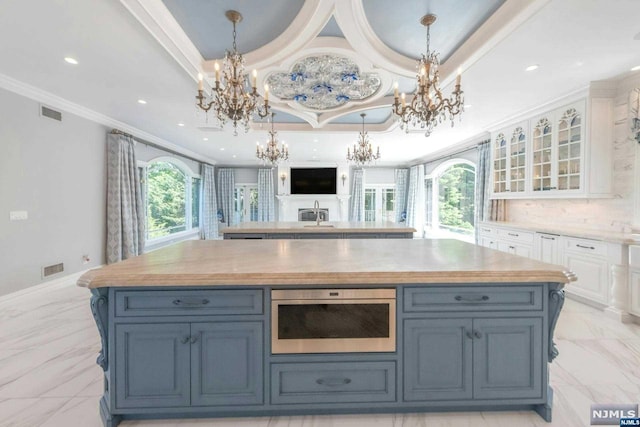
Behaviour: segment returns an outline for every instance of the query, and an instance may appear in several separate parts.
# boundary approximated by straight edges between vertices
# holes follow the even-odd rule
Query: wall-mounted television
[[[336,194],[337,190],[337,168],[291,168],[290,172],[291,182],[291,194]]]

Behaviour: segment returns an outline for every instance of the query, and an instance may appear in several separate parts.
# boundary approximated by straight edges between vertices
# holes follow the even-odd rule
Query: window
[[[191,230],[199,227],[200,209],[201,179],[191,173],[188,167],[175,159],[166,159],[162,158],[151,162],[142,170],[144,193],[144,202],[146,206],[146,240],[150,241],[174,234]]]
[[[383,185],[379,186],[368,186],[364,189],[365,221],[388,221],[395,222],[395,187],[388,185]]]
[[[475,166],[469,162],[461,160],[447,162],[435,170],[433,175],[425,180],[426,223],[430,237],[451,238],[472,242],[474,241],[475,175]]]
[[[234,220],[234,224],[238,224],[244,222],[257,221],[258,215],[258,192],[257,185],[252,184],[250,185],[236,185],[234,191],[234,212],[235,216]]]

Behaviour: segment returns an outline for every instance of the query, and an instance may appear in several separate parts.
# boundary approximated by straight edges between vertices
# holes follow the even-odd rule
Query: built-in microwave
[[[357,352],[394,352],[396,348],[396,289],[284,289],[286,290],[271,290],[272,324],[271,352],[275,354],[290,353],[334,353]]]

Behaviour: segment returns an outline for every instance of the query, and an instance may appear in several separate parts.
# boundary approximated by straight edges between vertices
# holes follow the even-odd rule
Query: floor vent
[[[45,117],[59,121],[62,121],[62,113],[58,111],[52,109],[43,105],[41,105],[41,115]]]
[[[62,262],[58,264],[50,265],[51,266],[46,266],[42,268],[42,275],[43,277],[47,277],[64,271],[64,267]]]

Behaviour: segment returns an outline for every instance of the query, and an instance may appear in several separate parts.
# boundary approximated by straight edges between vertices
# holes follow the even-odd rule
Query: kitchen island
[[[297,222],[249,222],[231,226],[219,230],[225,239],[311,239],[374,238],[412,238],[415,229],[404,224],[399,224],[391,222],[346,222],[325,221],[318,223],[311,221],[301,221]]]
[[[77,284],[91,289],[91,307],[103,342],[97,362],[104,369],[105,392],[99,403],[104,426],[115,426],[123,419],[149,418],[255,416],[306,414],[523,409],[533,409],[550,422],[553,392],[548,384],[548,365],[558,353],[553,341],[554,328],[564,300],[563,285],[575,278],[563,268],[453,240],[344,240],[187,241],[84,274]],[[286,336],[314,316],[321,321],[307,329],[335,329],[328,337]],[[338,307],[345,303],[346,310],[306,312],[302,317],[287,319],[279,308]],[[332,312],[351,316],[361,307],[373,317],[346,322],[330,317]],[[291,338],[321,345],[277,350]],[[358,299],[357,294],[362,291],[384,294],[384,300]],[[382,347],[357,347],[371,337],[384,342]],[[301,300],[282,302],[283,294],[293,289]],[[337,346],[341,340],[357,349]],[[343,294],[349,299],[335,302]]]

